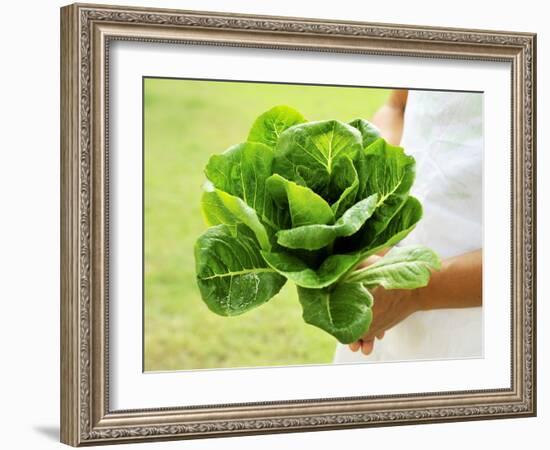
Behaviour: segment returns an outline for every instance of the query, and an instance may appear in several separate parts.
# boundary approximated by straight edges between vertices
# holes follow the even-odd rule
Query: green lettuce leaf
[[[292,226],[297,227],[313,224],[326,224],[334,221],[334,215],[330,206],[323,198],[305,186],[301,186],[276,174],[268,178],[266,185],[270,194],[280,207],[284,208],[287,207],[290,214]]]
[[[280,136],[275,149],[275,156],[274,171],[293,181],[302,182],[323,197],[327,196],[331,175],[339,158],[347,156],[353,159],[358,152],[362,151],[362,141],[361,134],[354,128],[339,121],[329,120],[296,125],[283,132]]]
[[[422,217],[422,205],[415,197],[409,196],[404,204],[382,232],[373,238],[367,234],[360,246],[367,255],[373,254],[383,249],[393,246],[405,238],[411,232]]]
[[[360,183],[358,196],[363,199],[377,192],[379,196],[377,209],[373,217],[369,222],[368,227],[376,234],[381,233],[393,217],[403,205],[407,198],[415,177],[415,159],[405,154],[402,148],[390,145],[382,139],[378,139],[363,151],[358,158],[357,164],[360,177]]]
[[[198,239],[195,245],[195,256],[197,280],[202,298],[210,310],[222,316],[232,316],[241,314],[266,302],[279,292],[287,280],[268,266],[263,259],[260,253],[260,248],[254,234],[246,227],[239,225],[232,227],[225,225],[219,225],[210,228]]]
[[[360,283],[352,283],[344,282],[336,285],[335,289],[312,289],[298,288],[299,299],[303,309],[303,318],[305,322],[320,328],[332,335],[342,343],[347,344],[358,340],[368,329],[372,320],[372,310],[373,298],[371,293]]]
[[[256,212],[259,218],[275,230],[288,227],[288,213],[276,205],[266,190],[266,180],[271,176],[274,155],[272,150],[264,144],[245,142],[231,147],[220,155],[213,155],[209,160],[205,170],[206,176],[217,189],[240,198]]]
[[[337,219],[349,208],[353,205],[356,200],[356,196],[359,186],[359,178],[352,160],[348,156],[343,156],[337,160],[330,178],[329,191],[330,193],[328,201],[332,202],[331,207]]]
[[[364,149],[380,138],[380,130],[373,124],[363,119],[356,119],[348,123],[353,127],[360,131],[362,138],[362,143]]]
[[[374,214],[357,233],[349,237],[345,237],[335,240],[334,252],[338,253],[343,253],[360,252],[364,258],[390,247],[396,244],[405,238],[415,227],[422,216],[422,207],[419,201],[415,197],[409,196],[404,204],[391,220],[385,229],[381,233],[376,234],[375,230],[369,227],[369,222],[373,220]]]
[[[270,252],[262,251],[262,256],[269,266],[299,286],[303,287],[316,289],[325,287],[335,283],[345,274],[354,268],[361,260],[361,254],[353,254],[331,255],[325,259],[318,269],[314,269],[308,265],[301,259],[296,256],[286,252],[281,251],[277,252]]]
[[[253,124],[248,136],[247,141],[252,142],[256,142],[264,144],[271,148],[275,147],[282,132],[292,126],[306,122],[306,119],[297,111],[287,106],[277,106],[272,108],[258,117]]]
[[[407,247],[394,247],[383,257],[373,264],[365,268],[353,272],[346,280],[348,282],[356,282],[361,283],[370,288],[381,285],[384,289],[414,289],[426,286],[428,284],[432,270],[439,270],[441,266],[439,258],[435,252],[423,246],[409,246]]]
[[[282,246],[293,249],[299,249],[314,250],[322,248],[330,244],[338,237],[349,236],[357,232],[371,216],[376,208],[378,195],[374,194],[369,197],[357,203],[350,208],[332,225],[328,225],[318,224],[301,226],[286,230],[282,230],[277,233],[277,242]]]
[[[247,205],[244,201],[237,197],[215,188],[212,184],[207,182],[205,187],[206,191],[202,195],[201,206],[203,216],[209,226],[224,224],[232,226],[243,224],[249,227],[254,233],[262,249],[267,250],[271,249],[270,237],[265,227],[259,219],[254,209]]]

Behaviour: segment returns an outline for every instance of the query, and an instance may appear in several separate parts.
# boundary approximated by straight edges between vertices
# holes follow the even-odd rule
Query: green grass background
[[[294,286],[289,282],[269,303],[238,317],[220,317],[209,311],[201,299],[195,280],[193,248],[196,239],[205,229],[200,210],[201,186],[204,180],[203,169],[210,155],[222,152],[231,145],[244,141],[255,118],[264,111],[276,105],[286,104],[297,109],[309,120],[335,119],[348,121],[358,117],[369,119],[388,96],[389,91],[378,89],[161,79],[146,78],[144,82],[144,367],[146,371],[323,363],[331,363],[337,342],[328,334],[303,322]]]

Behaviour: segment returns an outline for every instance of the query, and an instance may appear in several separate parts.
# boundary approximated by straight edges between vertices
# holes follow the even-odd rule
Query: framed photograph
[[[529,33],[477,30],[76,4],[61,8],[61,440],[69,446],[532,416],[536,414],[536,227],[535,144],[536,35]]]

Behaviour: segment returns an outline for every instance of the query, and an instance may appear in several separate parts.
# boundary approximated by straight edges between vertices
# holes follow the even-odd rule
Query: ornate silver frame
[[[536,262],[536,191],[535,130],[536,38],[534,34],[291,18],[76,4],[61,9],[61,390],[61,441],[74,446],[152,440],[222,436],[465,420],[532,416],[536,414],[536,338],[535,334]],[[108,272],[107,267],[108,243],[106,230],[108,225],[108,112],[106,108],[109,44],[112,40],[128,40],[208,44],[213,45],[444,58],[507,61],[512,67],[512,250],[512,383],[509,389],[413,394],[365,398],[323,399],[170,409],[110,411],[108,394]]]

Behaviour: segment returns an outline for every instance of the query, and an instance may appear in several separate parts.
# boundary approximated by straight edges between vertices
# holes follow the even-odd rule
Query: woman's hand
[[[374,301],[373,310],[373,320],[368,332],[359,340],[348,345],[350,349],[355,352],[361,350],[363,354],[368,355],[373,351],[375,338],[382,339],[385,332],[415,312],[439,309],[445,309],[477,307],[482,305],[482,250],[477,250],[444,260],[440,271],[432,272],[429,284],[425,287],[413,290],[385,290],[380,287],[373,290]],[[373,263],[380,256],[373,256],[360,266],[364,267]]]
[[[382,339],[386,331],[399,323],[415,312],[420,310],[415,290],[385,290],[381,286],[372,291],[374,297],[373,314],[373,320],[367,333],[359,340],[348,345],[353,352],[360,350],[363,354],[368,355],[373,351],[375,338]]]
[[[368,332],[357,341],[349,344],[349,348],[354,352],[361,350],[363,354],[368,355],[373,351],[375,338],[380,339],[384,337],[385,331],[393,327],[413,313],[419,310],[419,304],[414,290],[385,290],[382,286],[371,291],[374,297],[373,312],[373,319]],[[375,255],[370,257],[359,265],[358,269],[366,267],[376,262],[390,250],[386,249]]]

